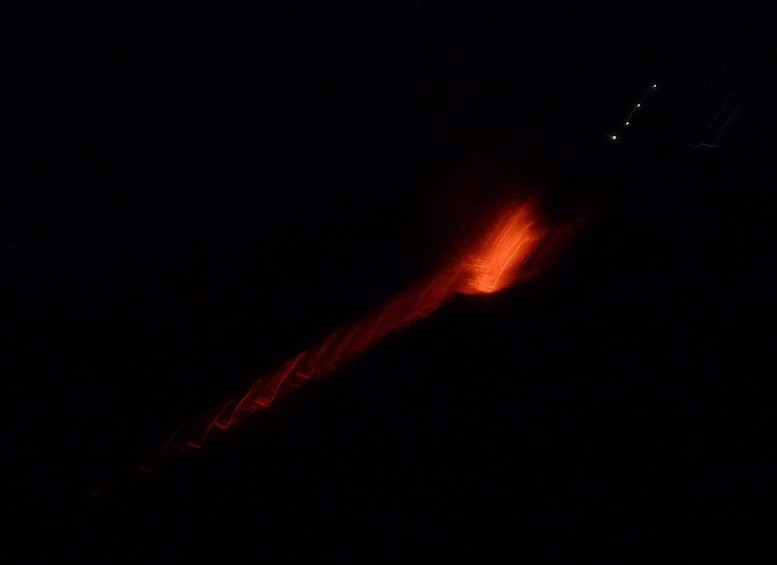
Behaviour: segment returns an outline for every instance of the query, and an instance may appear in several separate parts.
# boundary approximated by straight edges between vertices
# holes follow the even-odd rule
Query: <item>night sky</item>
[[[58,556],[73,552],[101,560],[283,562],[435,562],[463,555],[485,563],[567,555],[566,563],[601,559],[701,562],[724,554],[748,563],[774,535],[767,516],[774,487],[773,395],[766,392],[774,377],[774,158],[777,32],[757,4],[594,2],[532,3],[328,3],[259,2],[179,8],[29,3],[18,9],[4,5],[0,219],[0,312],[3,324],[0,442],[5,518]],[[262,374],[376,308],[441,265],[494,203],[507,196],[538,195],[546,219],[561,223],[585,216],[585,224],[545,275],[493,296],[457,296],[432,316],[387,339],[328,377],[312,383],[196,452],[174,455],[148,473],[139,472],[177,427],[197,425]],[[628,129],[622,123],[639,101]]]

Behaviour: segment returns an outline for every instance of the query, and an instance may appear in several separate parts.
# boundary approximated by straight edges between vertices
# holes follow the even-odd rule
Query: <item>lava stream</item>
[[[324,377],[390,334],[406,327],[419,319],[430,315],[447,300],[457,294],[487,294],[497,292],[536,274],[537,268],[529,268],[543,243],[549,240],[551,230],[542,226],[533,204],[528,202],[505,208],[483,238],[451,264],[402,293],[382,308],[350,326],[338,329],[318,345],[302,352],[286,362],[279,368],[255,381],[240,399],[229,401],[196,439],[184,439],[182,447],[200,448],[213,430],[225,431],[272,405],[275,400],[293,390],[309,379]]]

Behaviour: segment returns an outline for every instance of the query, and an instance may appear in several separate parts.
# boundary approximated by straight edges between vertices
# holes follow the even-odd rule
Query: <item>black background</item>
[[[47,549],[91,553],[99,558],[246,560],[353,558],[359,561],[431,560],[467,553],[486,562],[529,555],[611,556],[627,560],[760,553],[767,530],[774,469],[771,421],[773,250],[774,31],[756,5],[682,7],[672,4],[544,2],[538,8],[486,1],[463,7],[441,3],[308,5],[267,1],[258,6],[69,8],[32,3],[4,14],[2,239],[3,401],[1,440],[6,514]],[[173,459],[146,476],[137,472],[177,426],[199,421],[265,371],[381,304],[446,260],[468,222],[506,193],[527,194],[540,190],[547,216],[560,221],[586,209],[591,219],[558,264],[541,278],[495,296],[455,298],[432,317],[389,339],[324,381],[317,382],[199,452]],[[694,149],[710,120],[730,95],[746,101],[719,149]],[[618,144],[606,139],[652,82],[659,84]]]

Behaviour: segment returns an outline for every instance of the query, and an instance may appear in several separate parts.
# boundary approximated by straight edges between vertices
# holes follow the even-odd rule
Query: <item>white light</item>
[[[652,89],[657,89],[657,84],[653,83],[655,84],[652,84]]]
[[[615,134],[611,135],[610,134],[610,139],[614,141],[618,139],[617,135],[613,135]]]
[[[627,127],[631,124],[630,123],[629,121],[626,121],[624,125]]]
[[[636,106],[636,108],[640,108],[641,107],[641,103],[637,103]]]

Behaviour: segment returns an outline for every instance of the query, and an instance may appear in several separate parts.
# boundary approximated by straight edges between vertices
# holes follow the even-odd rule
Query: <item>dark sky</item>
[[[38,3],[3,9],[2,161],[0,305],[5,331],[0,439],[8,514],[54,546],[107,556],[135,550],[146,559],[215,558],[399,560],[421,551],[435,560],[467,551],[483,560],[561,552],[577,555],[664,558],[674,542],[687,541],[693,556],[727,547],[757,548],[774,460],[765,385],[773,375],[773,166],[775,33],[757,5],[679,7],[679,3],[481,2],[465,7],[431,2],[318,6],[264,1],[232,7],[68,7]],[[463,224],[511,191],[540,191],[547,215],[559,221],[587,210],[591,219],[556,267],[544,277],[496,296],[456,299],[437,313],[202,451],[139,478],[136,473],[176,426],[197,421],[260,374],[381,304],[443,261]],[[740,110],[717,148],[694,148],[720,107]],[[616,144],[607,141],[639,99],[645,105]],[[89,506],[96,485],[103,494]]]

